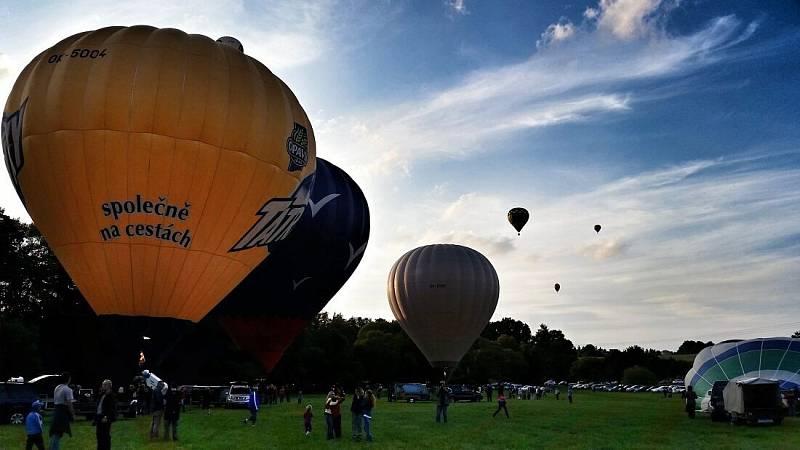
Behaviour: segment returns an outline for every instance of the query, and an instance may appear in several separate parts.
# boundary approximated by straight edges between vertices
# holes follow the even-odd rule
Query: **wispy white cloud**
[[[597,20],[597,25],[600,30],[610,33],[617,38],[627,40],[646,35],[655,30],[653,17],[663,0],[600,0],[597,9],[590,8],[584,13],[584,17]]]
[[[601,242],[581,245],[579,249],[579,253],[598,261],[618,256],[622,254],[629,245],[622,239],[602,239]]]
[[[461,15],[465,15],[469,13],[466,4],[466,0],[446,0],[445,4],[446,4],[451,12],[455,14]]]
[[[378,111],[371,111],[368,116],[342,116],[334,119],[344,124],[321,136],[319,141],[342,159],[361,159],[377,150],[394,155],[376,166],[382,171],[392,170],[391,164],[398,161],[406,174],[417,160],[446,156],[460,157],[477,152],[491,151],[492,146],[483,145],[499,137],[508,137],[520,131],[598,118],[630,111],[641,96],[645,102],[647,95],[638,95],[634,87],[638,81],[682,76],[726,58],[726,50],[749,38],[755,32],[756,24],[743,25],[734,15],[716,18],[694,33],[682,36],[669,36],[663,33],[653,33],[623,42],[597,38],[598,30],[570,31],[573,35],[556,48],[546,45],[524,61],[473,71],[454,84],[396,105],[385,105]],[[605,2],[599,5],[598,17],[617,14],[617,3]],[[616,18],[627,26],[633,27],[628,19]],[[316,123],[325,123],[325,118],[317,118]],[[352,132],[356,123],[360,127],[357,133]],[[639,10],[651,11],[649,6]]]
[[[537,48],[545,47],[553,43],[563,41],[568,39],[574,35],[576,31],[576,26],[570,22],[566,21],[549,25],[541,35],[540,39],[536,43]]]

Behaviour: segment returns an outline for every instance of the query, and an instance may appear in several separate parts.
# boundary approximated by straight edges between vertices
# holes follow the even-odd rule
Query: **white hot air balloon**
[[[499,283],[497,274],[489,260],[477,251],[460,245],[438,244],[419,247],[406,253],[393,265],[388,278],[388,300],[394,316],[425,356],[433,367],[451,369],[455,367],[486,326],[495,310],[499,295]]]

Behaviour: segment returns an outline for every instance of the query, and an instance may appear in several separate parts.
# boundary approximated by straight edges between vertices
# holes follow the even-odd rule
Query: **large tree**
[[[701,341],[685,340],[678,349],[676,353],[681,354],[696,354],[700,352],[703,348],[714,345],[712,341],[705,342]]]
[[[502,335],[512,336],[518,344],[528,344],[531,340],[531,331],[528,325],[521,321],[506,317],[498,321],[490,322],[484,329],[481,335],[481,337],[491,340],[496,340]]]

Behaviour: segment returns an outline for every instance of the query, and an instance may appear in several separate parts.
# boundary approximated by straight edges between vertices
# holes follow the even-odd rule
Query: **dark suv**
[[[32,403],[38,399],[38,395],[34,387],[27,384],[17,383],[0,383],[0,423],[23,424],[25,419],[26,414],[30,411]]]
[[[449,392],[451,401],[455,402],[460,401],[464,401],[477,402],[482,400],[483,398],[482,394],[470,386],[466,385],[449,385]]]

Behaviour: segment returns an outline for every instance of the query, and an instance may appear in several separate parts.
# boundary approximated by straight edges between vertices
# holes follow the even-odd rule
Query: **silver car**
[[[226,408],[247,408],[248,404],[250,389],[248,386],[242,385],[232,385],[229,389],[226,399]]]

